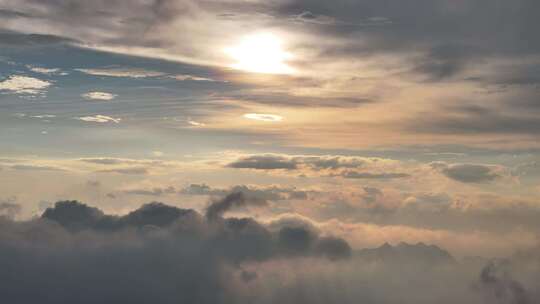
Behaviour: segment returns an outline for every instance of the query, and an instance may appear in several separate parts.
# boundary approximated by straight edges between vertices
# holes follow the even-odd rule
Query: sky
[[[75,299],[81,286],[94,285],[96,292],[86,295],[88,303],[105,298],[169,304],[174,299],[202,303],[350,303],[432,303],[444,298],[462,303],[534,303],[539,297],[540,243],[540,1],[534,0],[98,0],[0,0],[0,223],[8,232],[0,236],[0,266],[18,251],[20,263],[46,273],[53,266],[41,263],[42,253],[58,263],[58,280],[67,284],[62,276],[72,268],[81,277],[70,285],[74,293],[56,291],[53,300]],[[393,280],[395,270],[402,276],[414,276],[414,270],[384,261],[375,266],[364,263],[367,248],[385,249],[384,243],[398,253],[425,263],[425,250],[441,249],[458,262],[444,271],[429,266],[425,276],[409,284]],[[115,266],[108,275],[122,278],[122,270],[135,262],[134,275],[163,277],[160,299],[145,293],[126,299],[130,284],[109,291],[89,270],[77,264],[100,265],[106,255]],[[170,270],[145,264],[149,257],[163,257],[171,263],[205,265]],[[47,294],[45,277],[15,277],[18,281],[37,286],[36,300]],[[195,275],[197,282],[215,291],[185,294],[180,291],[193,289],[183,273]],[[303,263],[316,274],[291,269],[295,263]],[[203,256],[177,250],[188,243]],[[432,282],[444,282],[446,288],[423,289]],[[0,287],[6,294],[17,295],[17,286]],[[36,302],[34,298],[18,299],[13,295],[12,303]],[[149,225],[161,232],[147,235]],[[296,242],[303,237],[308,240],[304,248]],[[146,278],[132,284],[153,284]],[[35,229],[39,230],[42,240],[35,241]],[[343,295],[331,291],[336,288],[347,290]],[[132,260],[121,262],[124,251]],[[28,247],[40,248],[34,257]],[[509,267],[506,258],[521,266]],[[78,252],[81,243],[90,251]],[[161,251],[153,249],[155,244],[166,247]],[[345,256],[352,256],[352,261],[339,261]],[[58,205],[56,201],[80,201]],[[395,299],[386,290],[396,290]],[[221,248],[211,255],[207,249]]]

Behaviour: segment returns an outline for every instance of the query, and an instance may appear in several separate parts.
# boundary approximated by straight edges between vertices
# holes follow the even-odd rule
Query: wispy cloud
[[[283,117],[279,115],[271,114],[251,113],[246,113],[248,114],[244,114],[243,117],[248,119],[261,121],[270,122],[278,122],[283,120]]]
[[[351,179],[390,179],[403,178],[410,177],[410,174],[402,173],[393,173],[385,172],[379,173],[367,172],[345,171],[340,176]]]
[[[121,119],[122,118],[116,118],[104,115],[96,115],[92,116],[87,116],[77,117],[76,119],[87,122],[102,123],[106,123],[111,122],[116,123],[120,123]]]
[[[181,75],[172,75],[168,77],[181,81],[200,81],[215,82],[220,81],[215,79],[203,77],[192,75],[183,74]]]
[[[46,75],[59,75],[63,76],[68,75],[68,73],[64,71],[63,71],[59,68],[47,68],[36,66],[29,65],[25,66],[32,72]]]
[[[116,77],[133,78],[137,78],[158,77],[168,75],[163,72],[132,68],[99,68],[88,69],[80,68],[75,70],[86,74],[95,76]]]
[[[20,165],[15,165],[11,166],[11,169],[17,170],[28,171],[66,171],[62,168],[51,166],[39,165],[19,164]]]
[[[44,119],[51,118],[55,118],[56,116],[57,115],[47,114],[43,114],[39,115],[33,115],[29,117],[33,118]]]
[[[201,123],[203,122],[198,122],[194,120],[189,119],[188,118],[187,123],[190,125],[194,127],[203,127],[207,124]]]
[[[149,172],[148,168],[144,167],[131,167],[127,168],[118,168],[102,170],[98,171],[100,173],[112,173],[128,175],[145,175],[149,174]]]

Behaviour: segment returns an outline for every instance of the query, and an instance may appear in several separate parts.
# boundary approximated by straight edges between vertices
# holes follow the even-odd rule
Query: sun
[[[287,63],[293,56],[283,48],[282,40],[274,34],[270,33],[260,33],[244,37],[236,46],[225,49],[226,54],[232,58],[235,62],[230,66],[233,68],[250,72],[270,74],[292,74],[294,71]]]

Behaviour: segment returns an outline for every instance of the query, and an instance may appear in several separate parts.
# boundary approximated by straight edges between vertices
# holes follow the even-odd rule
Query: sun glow
[[[245,37],[235,46],[224,50],[235,62],[231,67],[241,70],[258,73],[275,74],[290,74],[295,71],[287,65],[287,61],[291,59],[292,55],[284,50],[281,39],[275,35],[270,33],[263,33]]]

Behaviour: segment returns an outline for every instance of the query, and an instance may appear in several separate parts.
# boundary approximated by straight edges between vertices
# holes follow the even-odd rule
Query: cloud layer
[[[457,262],[445,251],[435,246],[402,244],[394,246],[386,244],[377,248],[353,251],[344,239],[325,235],[310,222],[298,217],[284,217],[264,225],[251,218],[222,218],[223,211],[248,203],[237,192],[209,205],[206,217],[193,210],[176,208],[159,203],[150,203],[122,216],[108,215],[96,208],[73,201],[63,201],[46,210],[40,218],[21,222],[0,218],[2,230],[0,264],[4,270],[0,276],[5,283],[0,286],[4,299],[14,303],[40,302],[53,303],[76,300],[81,303],[112,300],[135,303],[169,303],[187,301],[201,303],[232,303],[248,301],[255,303],[325,303],[330,302],[355,303],[359,301],[383,303],[431,303],[436,300],[441,303],[492,303],[519,304],[534,303],[540,293],[534,274],[539,265],[535,256],[529,254],[512,258],[515,266],[481,258]],[[31,286],[33,293],[21,292]]]

